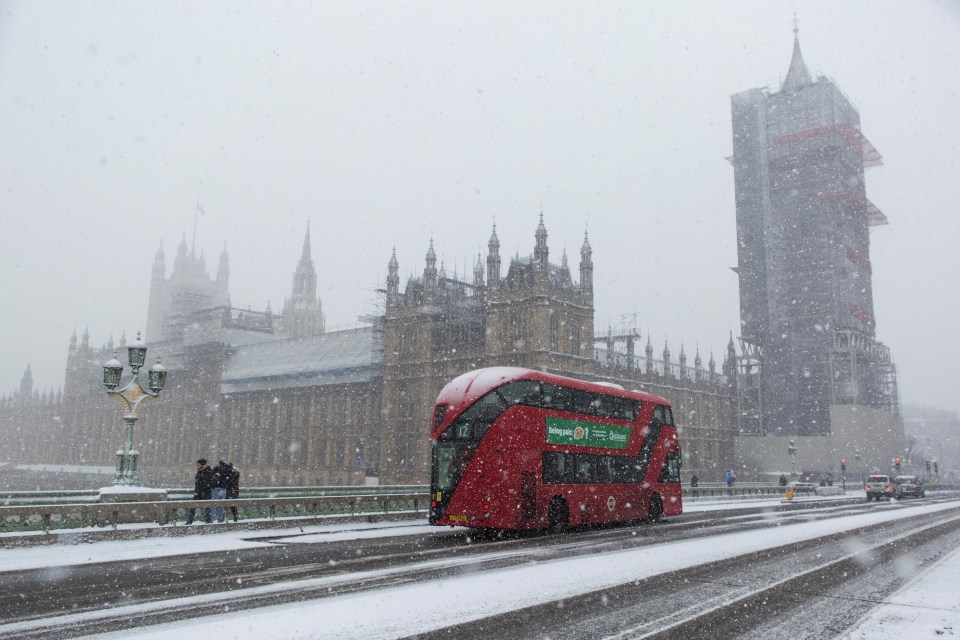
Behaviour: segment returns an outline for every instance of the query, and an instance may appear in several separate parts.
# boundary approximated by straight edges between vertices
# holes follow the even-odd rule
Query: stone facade
[[[160,355],[169,372],[163,396],[143,409],[134,435],[143,474],[154,485],[190,485],[196,458],[229,459],[243,471],[242,483],[255,485],[422,484],[429,479],[429,419],[437,393],[452,377],[483,366],[512,365],[635,388],[670,399],[682,434],[686,475],[719,480],[732,463],[737,401],[732,340],[719,373],[712,355],[705,369],[698,352],[691,367],[681,346],[678,363],[672,361],[668,347],[655,359],[649,335],[643,353],[636,353],[642,337],[634,330],[597,336],[594,331],[592,248],[585,234],[580,251],[579,280],[574,280],[565,251],[558,265],[550,262],[546,228],[541,215],[531,256],[511,258],[503,273],[496,227],[491,233],[485,265],[478,254],[472,275],[447,275],[430,241],[422,276],[409,279],[401,290],[397,255],[390,256],[382,315],[368,318],[368,325],[344,331],[325,331],[307,235],[290,297],[281,316],[224,305],[205,309],[167,309],[166,316],[180,319],[173,338],[150,342],[148,359]],[[93,348],[86,333],[80,343],[72,338],[63,393],[40,394],[24,389],[0,401],[0,445],[20,460],[53,464],[108,465],[123,436],[120,406],[103,392],[100,364],[113,355],[114,344]]]

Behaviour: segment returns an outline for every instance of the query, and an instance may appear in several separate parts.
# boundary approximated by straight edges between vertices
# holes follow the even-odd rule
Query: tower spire
[[[812,83],[812,78],[806,66],[800,49],[798,31],[798,21],[794,13],[793,27],[794,35],[794,47],[789,69],[781,88],[782,91],[795,90]]]
[[[307,222],[302,254],[294,273],[290,298],[286,299],[282,312],[284,332],[291,337],[303,337],[319,335],[325,332],[325,321],[321,302],[317,296],[317,273],[311,255],[309,221]],[[269,302],[267,312],[270,313]]]
[[[303,248],[301,260],[306,261],[311,260],[310,232],[310,224],[308,220],[305,234],[305,238]]]

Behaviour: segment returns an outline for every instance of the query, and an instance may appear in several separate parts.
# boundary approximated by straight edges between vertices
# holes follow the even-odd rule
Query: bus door
[[[521,472],[520,506],[520,518],[523,520],[529,520],[537,517],[537,479],[535,471],[529,470],[525,470]]]

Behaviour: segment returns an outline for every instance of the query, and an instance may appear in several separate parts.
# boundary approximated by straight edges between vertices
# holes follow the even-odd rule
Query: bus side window
[[[509,383],[501,387],[497,390],[509,406],[519,404],[531,406],[541,406],[541,387],[539,382],[528,380],[521,380]]]
[[[573,482],[573,462],[571,454],[559,452],[544,452],[542,457],[543,473],[543,482],[547,484],[568,484]]]
[[[616,482],[615,466],[614,462],[615,458],[611,456],[598,456],[596,459],[597,463],[596,472],[596,482],[604,484],[610,484]]]
[[[547,408],[567,411],[571,411],[572,403],[572,389],[549,384],[543,384],[543,406]]]
[[[611,416],[617,418],[625,420],[634,421],[639,413],[640,405],[639,401],[616,397],[610,397],[606,399],[611,408],[610,412]]]
[[[612,462],[613,482],[618,483],[628,483],[633,482],[633,475],[632,470],[636,462],[636,457],[615,456]]]
[[[654,419],[659,421],[660,425],[674,425],[672,411],[670,407],[660,405],[655,408]]]
[[[599,407],[599,399],[598,395],[590,392],[577,389],[573,390],[573,412],[592,415],[597,415]]]
[[[681,457],[679,452],[672,452],[667,454],[659,480],[660,483],[679,483],[680,479]]]
[[[581,484],[591,483],[594,481],[592,471],[592,456],[584,455],[576,455],[576,470],[575,477],[576,483]]]

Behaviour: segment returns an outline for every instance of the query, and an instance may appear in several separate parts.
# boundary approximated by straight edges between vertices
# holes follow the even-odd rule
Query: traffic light
[[[926,472],[929,476],[931,468],[931,464],[929,460],[927,460],[925,464],[926,464]]]
[[[934,473],[937,477],[938,475],[938,464],[936,461],[933,463],[934,469]]]
[[[901,460],[899,457],[894,459],[894,465],[895,471],[898,475],[899,474],[901,470]]]
[[[846,471],[846,463],[845,459],[841,459],[840,464],[842,473]]]

